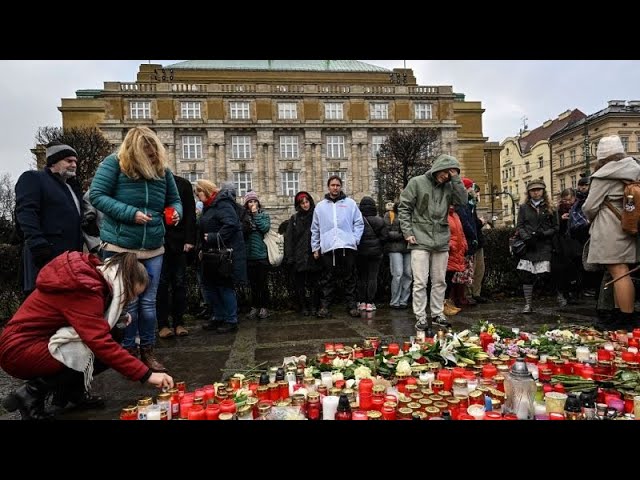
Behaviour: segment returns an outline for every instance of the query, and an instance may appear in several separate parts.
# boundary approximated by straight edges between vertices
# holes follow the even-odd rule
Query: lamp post
[[[495,193],[495,198],[496,200],[500,198],[500,195],[508,195],[511,200],[512,213],[513,223],[514,229],[516,226],[516,221],[515,204],[515,200],[512,194],[509,192],[505,190],[505,191]]]
[[[588,123],[586,119],[585,120],[584,143],[583,148],[585,163],[585,176],[589,178],[590,172],[590,155],[589,140]]]

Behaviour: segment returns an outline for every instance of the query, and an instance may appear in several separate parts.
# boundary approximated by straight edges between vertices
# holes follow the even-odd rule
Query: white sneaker
[[[438,325],[446,327],[450,327],[451,325],[448,321],[447,317],[443,314],[440,314],[432,318],[432,322]]]
[[[358,305],[357,309],[360,311],[365,311],[366,309],[366,304],[364,302],[360,302]]]
[[[375,304],[368,304],[370,303],[366,304],[366,311],[369,312],[376,310]]]
[[[420,319],[416,322],[414,326],[416,330],[427,330],[428,326],[428,323],[425,317],[424,319]]]

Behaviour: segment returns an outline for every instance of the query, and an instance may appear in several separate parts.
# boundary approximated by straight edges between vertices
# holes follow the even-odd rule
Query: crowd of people
[[[24,237],[21,277],[26,299],[0,335],[0,368],[26,382],[2,401],[9,411],[19,410],[24,419],[49,419],[52,413],[44,409],[46,395],[53,394],[56,407],[98,406],[103,400],[90,394],[92,376],[110,367],[128,377],[162,388],[174,386],[169,370],[154,353],[156,335],[163,339],[190,335],[185,325],[187,264],[194,260],[207,319],[202,328],[222,335],[239,330],[238,286],[250,286],[249,319],[265,320],[271,313],[268,276],[271,265],[264,237],[274,226],[256,191],[248,191],[239,205],[234,183],[198,179],[194,185],[170,171],[164,146],[152,129],[137,126],[129,131],[118,151],[102,161],[85,193],[74,179],[79,158],[71,146],[53,143],[47,146],[47,166],[41,171],[26,171],[16,184],[16,218]],[[393,309],[412,309],[417,328],[432,334],[433,324],[449,326],[449,318],[466,306],[488,301],[481,294],[484,271],[484,221],[475,209],[479,189],[471,178],[462,177],[456,157],[440,155],[427,173],[411,178],[397,199],[386,202],[382,217],[374,199],[366,195],[357,203],[344,192],[342,179],[334,174],[327,180],[327,193],[318,202],[305,190],[294,195],[294,214],[280,227],[284,235],[284,267],[292,276],[297,309],[302,316],[330,317],[340,290],[346,312],[353,317],[375,311],[380,267],[386,257],[391,275],[389,306]],[[634,288],[627,264],[637,263],[636,239],[623,231],[614,209],[623,209],[624,182],[640,179],[639,162],[625,155],[619,137],[605,137],[599,142],[595,174],[581,179],[576,190],[566,188],[554,209],[543,180],[530,182],[520,208],[515,236],[526,243],[517,265],[525,300],[523,313],[532,313],[534,284],[549,273],[555,284],[560,308],[596,286],[603,274],[584,270],[583,260],[606,269],[605,279],[613,278],[617,313],[606,326],[633,326]],[[228,270],[205,268],[211,258],[229,262]]]

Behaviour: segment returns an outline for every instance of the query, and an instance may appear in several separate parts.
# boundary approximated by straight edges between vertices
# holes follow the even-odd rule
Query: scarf
[[[71,369],[84,373],[84,381],[85,389],[89,392],[93,378],[94,360],[95,355],[82,340],[73,327],[69,326],[59,328],[50,339],[48,349],[53,357]],[[123,296],[123,285],[121,277],[117,275],[118,271],[116,266],[106,266],[102,265],[97,267],[113,290],[112,299],[105,312],[105,319],[109,325],[110,329],[114,327],[124,307],[122,300]]]

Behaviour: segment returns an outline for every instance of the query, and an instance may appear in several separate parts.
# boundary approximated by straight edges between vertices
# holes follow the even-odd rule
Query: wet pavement
[[[351,318],[343,308],[333,307],[331,318],[306,317],[294,312],[273,312],[269,318],[262,320],[247,320],[242,318],[238,332],[222,335],[202,330],[200,321],[187,317],[186,325],[190,332],[190,336],[159,339],[156,346],[157,356],[169,370],[175,381],[186,381],[188,389],[219,381],[239,371],[245,371],[264,362],[269,362],[261,368],[283,364],[283,357],[304,354],[310,356],[322,350],[325,342],[340,342],[350,345],[360,343],[367,336],[379,336],[384,341],[402,341],[415,334],[415,318],[410,310],[392,310],[385,306],[372,313],[363,313],[361,318]],[[535,312],[530,315],[521,315],[522,299],[495,300],[490,303],[466,308],[457,315],[449,318],[455,331],[459,331],[485,320],[497,324],[535,331],[544,326],[551,328],[572,324],[590,325],[596,321],[595,302],[591,299],[558,310],[554,298],[547,298],[534,303]],[[93,393],[101,395],[106,399],[106,408],[98,410],[69,412],[59,415],[57,419],[95,420],[100,419],[117,419],[121,409],[141,397],[157,394],[156,388],[128,380],[113,370],[109,370],[95,377],[93,384]],[[22,383],[0,371],[0,399]],[[20,419],[19,413],[9,413],[0,408],[0,419]]]

